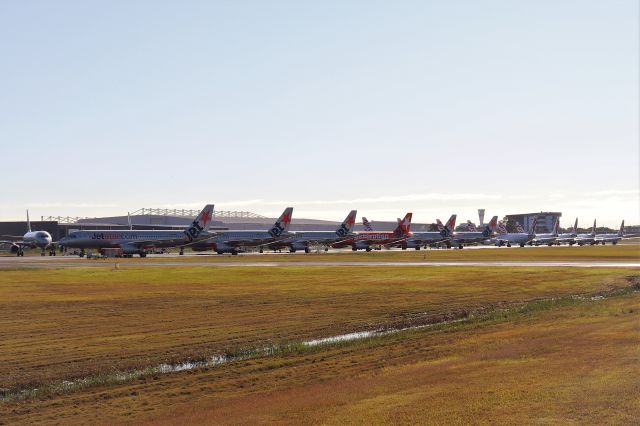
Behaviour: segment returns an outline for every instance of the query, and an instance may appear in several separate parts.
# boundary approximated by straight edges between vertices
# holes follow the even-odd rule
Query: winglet
[[[287,207],[268,232],[271,236],[275,238],[280,236],[288,231],[291,222],[293,207]]]
[[[193,241],[198,238],[204,233],[207,233],[210,227],[213,214],[214,204],[207,204],[204,208],[189,226],[183,231],[189,240],[189,241]]]
[[[336,233],[339,237],[343,237],[350,233],[355,223],[357,212],[357,210],[352,210],[341,224],[336,231]]]

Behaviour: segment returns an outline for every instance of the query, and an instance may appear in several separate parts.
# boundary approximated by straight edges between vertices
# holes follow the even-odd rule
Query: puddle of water
[[[338,342],[347,341],[366,338],[371,337],[377,334],[381,334],[383,332],[380,330],[375,330],[373,331],[367,331],[351,333],[329,337],[311,340],[302,342],[303,346],[316,346],[330,344]]]

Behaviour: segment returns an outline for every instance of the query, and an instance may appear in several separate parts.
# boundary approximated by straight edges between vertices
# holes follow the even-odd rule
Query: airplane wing
[[[130,241],[120,244],[120,248],[144,249],[155,248],[185,247],[196,244],[213,237],[216,234],[208,233],[203,233],[201,236],[190,241],[183,238],[173,239],[154,239]]]
[[[0,244],[3,245],[7,245],[12,244],[10,245],[27,246],[31,245],[27,243],[22,240],[22,237],[19,238],[21,239],[16,240],[10,239],[0,240]]]
[[[2,235],[0,235],[0,242],[11,242],[20,241],[25,237],[23,236],[3,235]]]

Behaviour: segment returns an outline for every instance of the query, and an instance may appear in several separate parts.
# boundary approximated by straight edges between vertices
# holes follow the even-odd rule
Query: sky
[[[487,216],[536,211],[562,211],[564,227],[577,216],[585,225],[597,217],[599,224],[616,227],[623,218],[627,224],[640,224],[639,1],[570,0],[525,2],[501,1],[208,1],[44,1],[0,2],[0,157],[5,178],[0,180],[0,220],[22,220],[27,207],[32,216],[112,216],[145,207],[199,208],[210,201],[220,210],[247,210],[273,217],[290,204],[295,216],[340,221],[353,207],[372,220],[391,220],[413,210],[415,222],[428,223],[457,212],[459,220],[477,220],[477,208],[486,208]]]

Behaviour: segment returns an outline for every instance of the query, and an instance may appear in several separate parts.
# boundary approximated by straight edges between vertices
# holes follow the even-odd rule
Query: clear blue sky
[[[548,1],[523,2],[505,1],[270,1],[108,1],[4,1],[0,5],[0,139],[4,177],[1,181],[0,219],[22,219],[25,207],[35,215],[91,216],[122,213],[142,207],[196,207],[211,201],[220,209],[243,209],[274,215],[287,205],[295,206],[294,215],[339,220],[352,208],[373,219],[391,220],[411,209],[417,222],[429,222],[456,212],[460,219],[476,218],[475,208],[485,207],[489,216],[532,210],[562,210],[566,227],[577,214],[585,225],[597,217],[603,224],[616,226],[623,217],[630,223],[640,223],[639,168],[639,13],[637,1]]]

